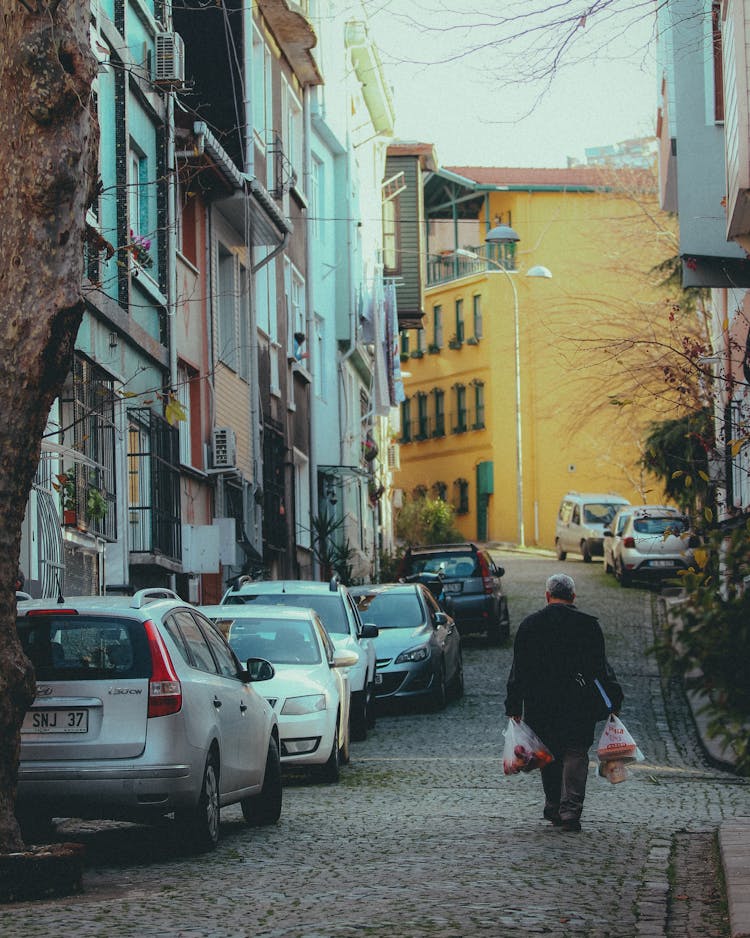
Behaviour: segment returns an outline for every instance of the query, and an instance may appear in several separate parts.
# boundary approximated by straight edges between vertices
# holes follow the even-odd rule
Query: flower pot
[[[75,509],[63,509],[63,522],[64,526],[76,526],[77,522],[77,513]]]

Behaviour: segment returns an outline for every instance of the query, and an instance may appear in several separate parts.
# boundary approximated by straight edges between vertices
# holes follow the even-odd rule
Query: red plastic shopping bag
[[[638,757],[638,748],[633,738],[623,723],[615,714],[611,714],[606,723],[597,747],[597,756],[601,762],[612,760],[625,761],[636,761]]]
[[[512,775],[521,772],[529,772],[535,769],[543,767],[554,761],[553,755],[545,745],[527,724],[509,719],[508,725],[504,733],[505,740],[503,754],[503,770],[505,775]]]

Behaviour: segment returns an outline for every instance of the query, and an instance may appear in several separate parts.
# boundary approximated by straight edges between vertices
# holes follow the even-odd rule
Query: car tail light
[[[483,582],[483,592],[486,594],[492,594],[494,590],[493,578],[485,557],[480,554],[478,558],[479,567]]]
[[[181,683],[178,679],[166,647],[153,621],[148,619],[144,624],[150,652],[152,667],[149,685],[148,710],[148,718],[155,717],[176,713],[181,709],[182,701]]]
[[[29,610],[25,615],[30,616],[71,615],[78,615],[77,609],[67,608],[62,609],[58,606],[48,609],[37,609]]]
[[[635,548],[635,539],[631,536],[623,538],[622,545],[626,548],[631,548],[631,549]]]

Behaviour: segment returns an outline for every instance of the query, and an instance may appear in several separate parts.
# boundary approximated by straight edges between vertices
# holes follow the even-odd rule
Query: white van
[[[630,504],[628,500],[615,494],[569,492],[564,497],[559,508],[556,525],[555,546],[558,560],[565,560],[568,552],[580,553],[584,562],[591,562],[593,556],[603,556],[603,532],[620,508]]]

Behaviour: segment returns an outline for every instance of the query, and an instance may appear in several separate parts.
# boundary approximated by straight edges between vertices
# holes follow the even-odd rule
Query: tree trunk
[[[0,503],[0,771],[0,853],[23,846],[13,810],[17,778],[20,724],[34,694],[34,673],[19,645],[15,625],[15,584],[24,511],[39,459],[40,444],[51,404],[60,391],[70,367],[73,347],[83,312],[81,291],[86,210],[95,190],[97,174],[98,130],[90,92],[97,65],[89,47],[89,1],[0,0],[0,207]]]

